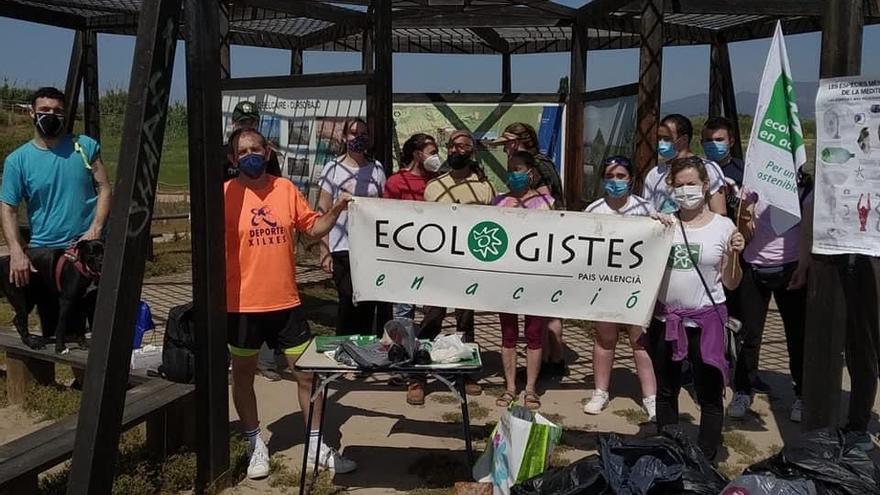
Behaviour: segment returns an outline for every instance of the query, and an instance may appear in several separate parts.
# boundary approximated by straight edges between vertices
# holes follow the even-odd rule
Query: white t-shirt
[[[673,198],[673,188],[667,184],[666,179],[670,170],[670,166],[666,163],[661,162],[649,171],[645,179],[642,197],[653,205],[655,210],[661,213],[673,213],[679,209]],[[703,160],[709,179],[709,192],[714,195],[725,185],[725,181],[723,173],[720,167],[715,162]]]
[[[626,203],[621,209],[616,211],[608,205],[604,198],[591,203],[584,211],[588,213],[607,214],[613,214],[625,216],[649,216],[654,212],[654,208],[649,202],[634,194],[630,194]]]
[[[369,162],[359,167],[350,167],[337,160],[333,160],[324,166],[319,181],[321,189],[329,193],[334,204],[343,192],[347,192],[352,196],[380,198],[385,185],[386,177],[383,167],[376,161]],[[347,211],[343,211],[338,218],[329,235],[329,249],[331,253],[349,251],[349,245],[347,227]]]
[[[659,301],[670,307],[677,308],[696,309],[713,305],[693,265],[692,258],[697,260],[699,269],[712,292],[715,303],[720,304],[726,301],[721,278],[721,266],[724,254],[727,250],[729,240],[735,229],[733,222],[725,216],[713,214],[714,218],[705,226],[694,229],[685,227],[692,257],[688,257],[680,226],[676,225],[673,243],[658,296]]]

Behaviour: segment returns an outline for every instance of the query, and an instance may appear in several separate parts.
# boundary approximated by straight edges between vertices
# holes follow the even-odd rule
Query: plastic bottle
[[[821,157],[824,162],[841,164],[845,163],[855,156],[855,154],[846,149],[838,147],[831,147],[829,148],[824,148],[821,152]]]

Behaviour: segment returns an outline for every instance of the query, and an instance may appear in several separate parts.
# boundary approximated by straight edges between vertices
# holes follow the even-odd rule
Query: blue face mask
[[[528,172],[508,172],[507,179],[507,185],[510,190],[514,192],[519,192],[528,189],[530,181],[529,177]]]
[[[266,170],[266,163],[263,155],[253,153],[240,158],[239,161],[239,170],[247,176],[253,179],[259,178]]]
[[[712,161],[719,161],[725,158],[729,152],[729,143],[713,141],[707,141],[703,143],[703,148],[706,158]]]
[[[677,153],[674,146],[674,143],[670,141],[660,140],[658,142],[657,149],[659,156],[665,160],[669,160],[675,157]]]
[[[612,198],[620,198],[626,195],[629,191],[629,181],[620,179],[605,179],[602,184],[606,195]]]

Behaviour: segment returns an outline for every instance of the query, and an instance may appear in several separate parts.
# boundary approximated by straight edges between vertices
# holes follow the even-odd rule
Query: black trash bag
[[[389,359],[391,363],[396,366],[404,366],[412,364],[418,351],[420,346],[417,336],[419,332],[413,320],[408,318],[396,318],[387,322],[384,326],[384,334],[382,343],[389,347]]]
[[[511,489],[511,495],[613,495],[602,472],[602,464],[598,456],[594,455],[575,462],[563,468],[554,468],[514,486]]]
[[[675,428],[667,428],[658,436],[646,438],[624,438],[614,433],[600,437],[599,455],[602,462],[604,475],[613,493],[620,495],[633,495],[679,493],[717,495],[723,490],[728,480],[713,467],[700,451],[682,432]]]
[[[880,473],[867,454],[853,446],[853,437],[842,432],[824,429],[805,433],[798,440],[788,443],[777,455],[746,468],[745,474],[770,474],[783,479],[808,479],[813,481],[819,495],[880,495]]]
[[[730,482],[721,495],[817,495],[817,491],[813,482],[805,479],[799,479],[785,480],[768,473],[763,475],[742,475]]]

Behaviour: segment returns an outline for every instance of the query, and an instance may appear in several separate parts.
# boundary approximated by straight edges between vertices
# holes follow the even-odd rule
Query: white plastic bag
[[[430,352],[432,363],[437,364],[449,364],[471,359],[473,356],[471,349],[464,344],[458,334],[451,334],[449,335],[441,335],[436,338],[431,345],[431,350]]]
[[[157,369],[162,361],[162,346],[157,346],[150,344],[148,344],[143,347],[132,351],[131,360],[131,370],[146,369]]]

